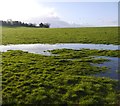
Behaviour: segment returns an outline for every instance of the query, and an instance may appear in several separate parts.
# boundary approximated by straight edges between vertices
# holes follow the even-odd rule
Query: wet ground
[[[2,52],[6,52],[8,50],[20,50],[27,51],[31,53],[40,54],[47,55],[51,55],[51,53],[50,53],[46,50],[62,49],[64,48],[69,49],[76,49],[74,50],[80,49],[84,49],[82,48],[89,49],[105,50],[120,50],[119,45],[113,45],[97,44],[80,44],[74,43],[76,44],[70,43],[72,44],[68,43],[70,44],[26,44],[10,45],[1,45],[0,47],[0,51]],[[119,62],[118,62],[120,59],[120,58],[114,57],[98,56],[100,57],[94,57],[97,58],[103,58],[111,60],[110,61],[105,62],[101,64],[92,64],[94,65],[101,66],[99,67],[104,66],[105,66],[109,68],[106,72],[97,74],[94,76],[109,77],[113,79],[119,79],[119,74],[120,74],[118,70],[119,70]]]

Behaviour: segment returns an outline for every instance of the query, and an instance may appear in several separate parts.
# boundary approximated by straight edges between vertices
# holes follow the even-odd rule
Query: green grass
[[[61,57],[65,59],[69,58],[67,59],[72,58],[70,59],[74,58],[72,59],[77,58],[82,58],[88,56],[106,56],[115,57],[119,57],[120,59],[120,50],[100,50],[92,49],[94,50],[86,49],[77,50],[69,49],[56,49],[54,50],[48,50],[48,51],[53,53],[51,54],[56,54]]]
[[[118,38],[118,28],[116,27],[105,27],[87,28],[52,28],[48,29],[42,28],[34,28],[16,27],[12,28],[8,27],[3,27],[3,33],[2,40],[2,44],[24,44],[41,43],[47,43],[51,44],[56,43],[87,43],[104,44],[120,44]]]
[[[118,100],[117,98],[119,95],[117,89],[116,91],[117,81],[108,78],[104,78],[89,76],[92,74],[98,73],[106,70],[106,68],[104,67],[100,67],[92,66],[91,63],[100,63],[108,60],[100,59],[95,59],[91,57],[88,56],[88,53],[93,52],[90,50],[86,51],[85,49],[81,51],[81,55],[84,54],[84,56],[80,58],[81,60],[79,61],[74,58],[72,56],[73,61],[70,57],[65,59],[64,57],[60,56],[46,56],[35,54],[25,52],[21,51],[17,50],[19,51],[8,51],[2,54],[3,58],[2,65],[2,88],[3,100],[3,104],[8,104],[14,106],[20,105],[24,106],[26,104],[32,104],[36,106],[41,106],[45,104],[87,104],[87,106],[94,106],[99,105],[106,106],[109,104],[116,104]],[[64,50],[63,50],[65,57],[68,53],[69,55],[69,50]],[[97,49],[94,53],[98,54],[98,53]],[[102,50],[98,55],[102,55]],[[79,55],[80,51],[75,51],[77,53],[78,52]],[[60,52],[58,49],[56,52]],[[75,52],[71,50],[70,50],[72,52]]]

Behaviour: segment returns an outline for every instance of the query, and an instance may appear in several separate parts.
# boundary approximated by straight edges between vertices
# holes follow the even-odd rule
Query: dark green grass
[[[9,104],[7,105],[17,106],[18,104],[23,106],[26,104],[31,104],[37,106],[48,104],[86,104],[89,106],[94,106],[99,105],[106,106],[109,104],[116,104],[118,100],[117,99],[117,92],[116,88],[117,84],[117,81],[107,78],[102,78],[90,76],[90,74],[94,74],[106,70],[106,68],[93,66],[89,63],[97,63],[107,61],[103,59],[99,59],[96,61],[92,58],[88,57],[87,52],[91,52],[86,50],[83,57],[81,57],[81,61],[71,60],[70,61],[71,57],[66,59],[58,56],[43,56],[41,55],[24,52],[17,50],[19,51],[9,51],[2,54],[3,55],[2,68],[3,68],[2,73],[2,88],[3,100],[3,104]],[[65,56],[65,51],[64,54]]]
[[[92,49],[94,50],[86,49],[77,50],[69,49],[57,49],[53,50],[47,50],[53,53],[54,54],[56,54],[63,58],[80,58],[88,56],[104,56],[119,57],[120,59],[120,50],[100,50]]]
[[[34,28],[16,27],[12,28],[8,27],[3,27],[2,45],[3,44],[24,44],[41,43],[47,43],[51,44],[56,43],[87,43],[104,44],[120,44],[118,38],[118,28],[116,27],[104,27],[86,28],[52,28],[48,29],[42,28]]]

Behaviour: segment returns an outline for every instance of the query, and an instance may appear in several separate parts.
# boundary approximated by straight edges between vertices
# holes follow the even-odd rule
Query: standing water
[[[25,44],[9,45],[1,45],[0,47],[0,51],[5,52],[8,50],[20,50],[27,51],[33,53],[39,54],[50,55],[50,54],[49,52],[45,52],[43,51],[58,49],[64,49],[62,48],[71,49],[75,49],[75,50],[79,49],[83,49],[83,48],[87,49],[91,49],[106,50],[118,50],[118,49],[120,50],[118,46],[119,45],[112,45],[96,44],[84,44],[70,43],[66,44],[68,43],[64,44]]]
[[[108,70],[107,68],[107,71],[96,74],[94,75],[96,76],[103,77],[107,77],[118,80],[119,78],[120,73],[119,72],[119,66],[120,68],[119,64],[120,58],[116,57],[100,56],[96,56],[95,58],[101,58],[110,60],[111,61],[104,62],[100,64],[92,64],[92,65],[101,67],[106,66],[107,66]]]

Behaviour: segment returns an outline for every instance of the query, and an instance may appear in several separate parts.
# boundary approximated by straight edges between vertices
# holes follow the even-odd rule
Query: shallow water
[[[120,58],[114,57],[100,56],[94,58],[102,58],[110,60],[111,61],[104,62],[101,64],[93,64],[96,66],[102,67],[103,66],[107,66],[109,69],[105,72],[102,73],[102,72],[98,74],[94,75],[96,76],[103,77],[109,77],[109,78],[118,80],[120,77],[120,73],[118,72],[120,72],[119,68],[120,68],[118,60],[119,62],[120,60]]]
[[[56,49],[64,49],[62,48],[71,49],[80,49],[84,48],[87,49],[91,49],[106,50],[118,50],[118,49],[120,50],[119,46],[117,45],[112,45],[96,44],[85,44],[71,43],[67,43],[65,44],[25,44],[9,45],[1,45],[0,47],[0,51],[5,52],[8,50],[20,50],[27,51],[33,53],[39,54],[50,55],[50,53],[48,52],[44,52],[44,51]]]

